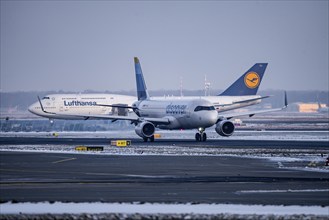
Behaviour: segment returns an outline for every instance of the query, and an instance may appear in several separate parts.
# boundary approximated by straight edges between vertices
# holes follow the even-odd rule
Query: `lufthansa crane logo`
[[[259,84],[260,83],[260,79],[259,75],[255,72],[248,72],[244,78],[245,85],[249,88],[252,89],[256,88]]]

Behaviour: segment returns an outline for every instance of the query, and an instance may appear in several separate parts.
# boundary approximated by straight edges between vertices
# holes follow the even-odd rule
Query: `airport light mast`
[[[210,94],[210,89],[211,83],[207,81],[206,75],[205,74],[204,86],[205,96],[209,96]]]
[[[180,96],[183,97],[183,77],[180,77]]]

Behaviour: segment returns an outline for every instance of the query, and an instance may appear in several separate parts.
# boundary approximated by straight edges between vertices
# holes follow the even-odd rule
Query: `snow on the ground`
[[[171,213],[180,214],[190,213],[199,214],[220,214],[224,213],[233,214],[252,214],[265,215],[269,214],[280,215],[293,215],[298,214],[327,216],[329,212],[329,206],[324,207],[320,206],[290,206],[260,205],[218,204],[163,204],[157,203],[153,204],[149,203],[142,204],[124,203],[63,203],[59,202],[51,203],[46,202],[40,203],[31,203],[8,203],[0,204],[0,209],[2,214],[40,214],[49,213],[53,214],[68,213],[72,214],[85,213],[95,214],[96,213],[122,213],[131,214],[135,213],[150,214],[173,214]]]

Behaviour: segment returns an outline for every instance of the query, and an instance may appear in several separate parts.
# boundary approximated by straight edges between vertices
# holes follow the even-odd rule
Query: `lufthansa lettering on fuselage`
[[[68,101],[70,102],[64,101],[64,106],[95,106],[97,103],[94,101],[88,101],[90,102],[86,101],[88,102],[80,101]]]
[[[167,106],[166,109],[166,114],[185,114],[186,112],[187,105],[171,105],[171,104]]]

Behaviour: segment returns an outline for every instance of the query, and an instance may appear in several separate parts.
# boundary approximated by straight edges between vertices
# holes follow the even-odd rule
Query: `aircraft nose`
[[[36,103],[33,104],[28,107],[28,111],[34,114],[36,113]]]

